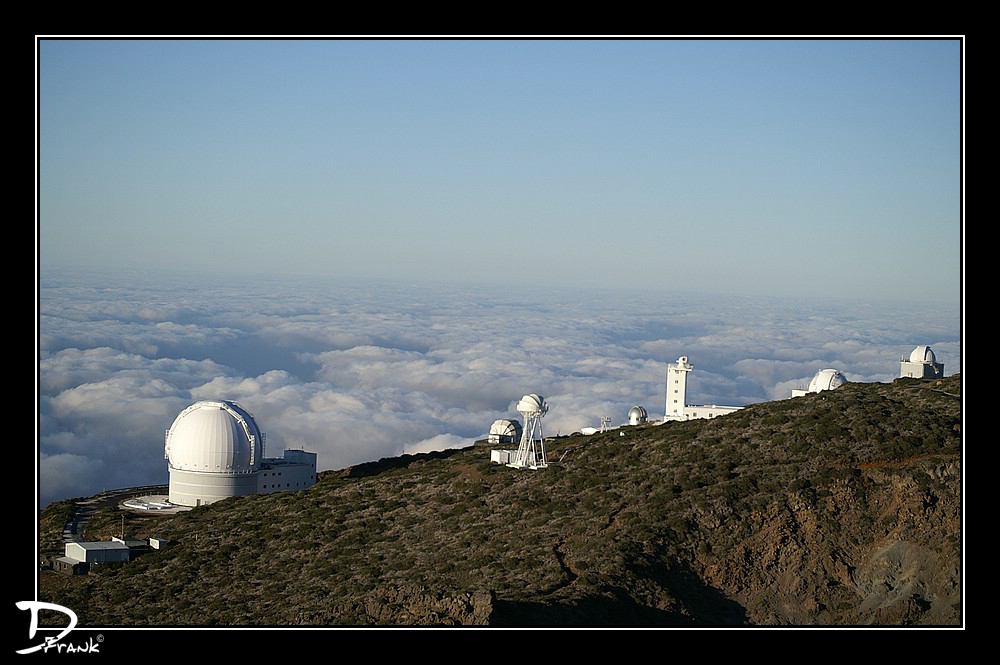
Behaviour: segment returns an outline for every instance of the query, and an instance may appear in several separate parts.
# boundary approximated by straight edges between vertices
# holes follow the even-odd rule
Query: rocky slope
[[[550,468],[532,472],[491,465],[486,447],[390,459],[324,475],[311,490],[228,500],[173,517],[126,518],[129,533],[170,538],[173,547],[78,578],[41,570],[39,598],[74,608],[83,626],[160,625],[960,625],[961,621],[961,382],[955,375],[938,382],[906,379],[887,384],[848,384],[834,391],[756,405],[714,420],[631,427],[592,436],[561,437],[548,443]],[[121,527],[121,515],[112,510],[91,520],[87,537],[109,536]],[[43,514],[43,543],[51,511],[66,510],[57,503]]]

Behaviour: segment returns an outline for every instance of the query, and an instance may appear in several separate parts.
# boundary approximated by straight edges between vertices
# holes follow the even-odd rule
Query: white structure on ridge
[[[548,406],[542,397],[535,394],[529,394],[523,396],[516,406],[517,411],[524,417],[524,424],[519,448],[516,452],[513,459],[507,466],[518,468],[528,468],[532,469],[543,468],[547,466],[541,422],[541,418],[548,412]]]
[[[201,506],[230,497],[303,488],[314,485],[316,480],[316,454],[299,450],[285,450],[283,458],[264,458],[265,437],[251,414],[234,401],[200,401],[184,409],[176,418],[165,436],[164,458],[168,460],[169,482],[169,503],[183,506]]]
[[[687,356],[681,356],[676,363],[670,363],[667,367],[665,407],[664,422],[715,417],[733,412],[742,408],[737,406],[699,405],[686,405],[687,374],[695,368],[688,361]]]
[[[944,364],[938,362],[932,349],[926,345],[920,345],[913,350],[908,358],[904,357],[900,359],[900,378],[944,378]]]
[[[488,437],[488,442],[492,444],[503,443],[519,443],[522,433],[522,428],[520,423],[516,420],[502,419],[497,419],[491,426]]]
[[[647,423],[647,411],[641,406],[634,406],[628,413],[628,421],[629,425],[635,425]]]
[[[848,382],[846,378],[839,370],[829,368],[818,371],[810,382],[807,390],[795,389],[791,391],[792,397],[802,396],[811,393],[817,393],[826,390],[834,389]]]

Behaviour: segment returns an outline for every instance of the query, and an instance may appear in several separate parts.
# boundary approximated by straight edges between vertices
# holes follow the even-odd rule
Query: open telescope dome
[[[822,369],[814,376],[809,385],[808,392],[816,393],[825,390],[834,389],[848,382],[845,376],[839,371],[835,369]]]
[[[543,414],[549,409],[542,396],[535,394],[529,394],[523,396],[517,405],[516,409],[519,413],[526,414]]]
[[[520,423],[514,420],[506,419],[497,419],[491,426],[489,434],[494,437],[507,437],[508,439],[515,440],[520,438],[522,430]]]
[[[936,363],[936,357],[930,346],[926,345],[919,345],[911,353],[908,360],[912,363]]]

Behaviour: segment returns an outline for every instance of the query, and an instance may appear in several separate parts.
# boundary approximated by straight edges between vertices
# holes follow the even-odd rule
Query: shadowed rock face
[[[751,406],[715,420],[637,426],[592,436],[557,437],[547,443],[553,465],[529,472],[489,463],[489,446],[392,458],[322,475],[316,486],[305,491],[230,499],[177,516],[125,518],[129,535],[169,538],[172,547],[74,579],[43,569],[39,599],[73,608],[83,625],[632,625],[960,625],[961,382],[955,375],[940,381],[901,379],[889,384],[848,384],[823,393]],[[48,507],[42,517],[43,556],[58,555],[58,534],[71,509],[63,502]],[[87,538],[108,538],[121,530],[121,515],[113,507],[99,510],[88,521]]]

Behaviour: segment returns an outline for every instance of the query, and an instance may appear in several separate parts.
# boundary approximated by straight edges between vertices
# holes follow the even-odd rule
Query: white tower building
[[[900,378],[942,378],[944,374],[944,364],[938,362],[932,349],[926,345],[920,345],[913,350],[908,358],[904,357],[900,359]]]
[[[535,394],[523,395],[516,408],[524,418],[524,423],[520,445],[514,456],[513,460],[508,466],[533,469],[542,468],[547,466],[541,422],[541,418],[547,413],[548,407],[543,398]]]
[[[671,363],[667,365],[666,386],[665,420],[686,420],[685,412],[686,398],[687,374],[693,369],[693,365],[689,364],[687,356],[681,356],[676,363]]]
[[[695,368],[688,361],[687,356],[681,356],[676,363],[670,363],[667,368],[664,422],[693,419],[710,418],[731,413],[742,408],[737,406],[699,405],[688,405],[686,394],[688,373]]]

